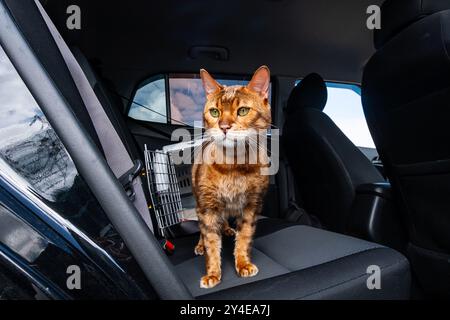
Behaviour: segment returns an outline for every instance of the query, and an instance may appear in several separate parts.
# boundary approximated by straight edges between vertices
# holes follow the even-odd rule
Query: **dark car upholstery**
[[[327,86],[320,75],[314,73],[307,76],[292,90],[287,104],[285,121],[282,138],[283,145],[288,161],[300,190],[303,205],[307,212],[317,216],[326,229],[345,233],[351,207],[355,196],[355,190],[361,184],[383,182],[384,178],[361,151],[353,144],[323,111],[327,101]]]
[[[408,263],[400,254],[391,249],[369,242],[311,227],[267,218],[258,221],[252,253],[253,261],[259,268],[259,273],[253,278],[239,278],[234,269],[233,252],[234,240],[224,239],[222,254],[223,281],[213,289],[201,289],[198,283],[204,271],[204,258],[194,256],[193,249],[198,239],[197,235],[175,240],[177,250],[181,251],[177,258],[177,252],[172,258],[175,268],[192,294],[199,299],[355,299],[402,299],[409,296],[409,286],[405,286],[409,281]],[[367,268],[372,265],[378,265],[381,270],[383,284],[382,290],[369,290],[366,283],[368,278]]]
[[[449,295],[450,291],[450,202],[450,125],[450,0],[387,0],[382,7],[383,28],[375,33],[376,52],[365,67],[363,79],[362,95],[365,114],[376,145],[388,175],[403,209],[405,222],[408,227],[410,239],[409,252],[413,268],[423,286],[429,293]]]
[[[195,256],[193,251],[198,235],[175,239],[176,250],[171,260],[184,283],[194,297],[207,298],[239,299],[246,298],[270,299],[330,298],[337,299],[352,298],[369,299],[373,298],[386,299],[405,299],[409,297],[410,278],[408,261],[400,254],[394,250],[372,243],[326,231],[273,219],[261,219],[258,224],[253,256],[260,269],[260,273],[257,277],[249,279],[237,278],[234,272],[230,246],[232,242],[224,243],[223,259],[224,270],[223,283],[212,290],[200,290],[199,285],[200,276],[204,271],[204,258]],[[56,87],[60,89],[89,135],[96,141],[95,130],[88,130],[92,124],[83,114],[87,114],[85,106],[53,41],[48,35],[48,29],[43,23],[33,0],[20,1],[8,0],[6,2],[19,26],[37,57],[49,71]],[[367,268],[371,265],[377,265],[382,270],[382,286],[380,290],[369,290],[366,283],[368,275]],[[123,141],[129,139],[130,135],[123,135],[122,130],[116,129]],[[102,99],[104,109],[113,107],[112,103],[107,103]],[[87,67],[84,63],[85,72],[89,73]],[[90,82],[95,86],[98,80]],[[167,284],[157,282],[161,287]],[[126,143],[133,144],[134,140]],[[106,112],[111,115],[111,111]]]
[[[176,253],[170,257],[176,270],[193,296],[205,299],[270,299],[284,299],[317,298],[321,297],[343,299],[362,298],[366,296],[367,266],[374,264],[380,266],[383,273],[383,282],[387,281],[386,294],[370,290],[370,298],[396,299],[408,296],[409,287],[400,285],[408,280],[407,261],[397,252],[372,243],[333,233],[276,219],[259,219],[252,252],[253,260],[259,267],[260,271],[258,275],[252,278],[240,278],[235,274],[233,258],[233,240],[225,239],[222,252],[223,264],[223,279],[221,284],[214,288],[207,290],[200,288],[199,281],[204,272],[204,257],[196,257],[193,250],[198,240],[198,234],[172,240],[176,247]],[[90,81],[97,86],[102,86],[102,80],[98,78],[80,51],[76,50],[76,55],[86,73],[96,77]],[[308,277],[309,272],[320,272],[315,270],[326,270],[327,274],[324,278]],[[278,284],[279,290],[267,291],[267,286],[273,286],[273,280],[284,284]],[[246,284],[258,282],[254,291],[248,290]],[[112,102],[104,105],[104,107],[118,109]],[[384,257],[376,264],[378,255]],[[356,259],[360,263],[352,264],[352,259]],[[339,266],[333,273],[332,268]],[[393,290],[397,287],[402,290]],[[347,271],[342,272],[341,267]]]

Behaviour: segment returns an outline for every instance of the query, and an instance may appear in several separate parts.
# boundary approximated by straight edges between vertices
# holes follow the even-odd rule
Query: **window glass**
[[[71,222],[95,240],[109,223],[102,209],[79,174],[67,151],[48,122],[31,94],[3,50],[0,45],[0,111],[1,115],[0,120],[0,172],[10,177],[23,189],[29,190],[36,195],[50,208]]]
[[[356,146],[364,148],[375,148],[364,114],[361,99],[361,93],[360,88],[356,85],[330,82],[326,82],[328,93],[328,99],[324,111],[333,121],[339,128]],[[301,81],[297,81],[297,84]]]
[[[333,83],[327,82],[328,98],[324,111],[350,140],[358,147],[375,148],[365,117],[362,106],[360,88],[355,85]]]
[[[185,124],[193,126],[195,121],[202,121],[202,114],[206,98],[204,92],[201,79],[192,74],[187,75],[171,74],[169,77],[169,85],[167,89],[165,86],[165,81],[162,79],[155,80],[155,78],[151,79],[143,86],[138,89],[131,105],[129,113],[129,117],[139,120],[176,124],[181,125]],[[241,85],[246,85],[249,81],[240,79],[218,79],[218,82],[226,86]],[[166,92],[168,91],[170,106],[167,105]],[[269,97],[271,96],[269,91]]]
[[[166,94],[165,79],[160,77],[151,79],[148,81],[137,90],[130,108],[128,115],[133,119],[153,122],[166,123],[167,121]]]
[[[169,78],[170,100],[171,124],[181,124],[185,123],[191,125],[193,125],[194,120],[201,121],[202,117],[202,113],[205,101],[205,95],[201,79],[173,78]]]

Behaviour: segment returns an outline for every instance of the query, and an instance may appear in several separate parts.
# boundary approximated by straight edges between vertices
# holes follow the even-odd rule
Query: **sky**
[[[169,82],[171,110],[171,115],[172,119],[180,121],[184,123],[193,124],[193,120],[201,120],[204,106],[206,99],[201,79],[170,78]]]
[[[328,87],[328,99],[324,111],[356,146],[360,147],[375,148],[374,142],[373,141],[364,116],[360,95],[351,89]]]
[[[165,123],[167,119],[166,114],[166,103],[165,86],[165,82],[164,78],[153,81],[142,87],[138,89],[135,96],[133,100],[138,103],[156,111],[156,112],[151,111],[136,104],[132,104],[128,115],[132,118],[139,120],[141,120]]]
[[[1,146],[18,141],[22,140],[29,136],[35,134],[39,127],[37,123],[27,126],[23,126],[24,121],[31,123],[35,115],[43,116],[32,96],[28,91],[1,47],[0,48],[0,110],[2,115],[0,118],[0,128]]]

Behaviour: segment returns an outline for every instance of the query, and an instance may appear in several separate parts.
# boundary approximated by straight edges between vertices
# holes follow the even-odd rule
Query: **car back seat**
[[[317,216],[324,227],[328,230],[344,233],[348,233],[349,218],[356,194],[357,187],[366,184],[385,182],[384,178],[367,158],[345,135],[336,125],[330,117],[323,112],[328,96],[326,83],[320,75],[313,73],[306,76],[292,91],[287,102],[285,122],[283,128],[282,142],[285,150],[287,159],[293,172],[303,200],[302,205],[307,212]]]
[[[256,277],[249,279],[239,278],[234,271],[232,260],[233,241],[225,238],[223,249],[224,254],[227,258],[224,262],[224,276],[223,283],[215,288],[208,290],[201,289],[198,282],[204,269],[204,258],[194,256],[193,249],[198,239],[198,234],[172,240],[176,246],[175,254],[169,257],[174,264],[176,269],[193,295],[203,298],[218,298],[223,296],[217,292],[229,288],[234,294],[248,299],[281,298],[276,296],[261,296],[259,291],[251,292],[237,288],[241,285],[255,282],[260,280],[269,279],[275,275],[281,281],[291,271],[295,271],[301,274],[309,274],[300,271],[310,267],[314,268],[316,264],[323,264],[320,269],[325,270],[340,263],[330,263],[337,256],[346,256],[363,250],[381,248],[380,246],[366,242],[358,242],[358,246],[344,246],[348,241],[352,242],[351,238],[342,238],[338,247],[334,245],[335,234],[327,232],[323,233],[317,229],[310,228],[276,219],[263,218],[259,221],[253,249],[253,257],[255,264],[266,267]],[[117,118],[116,122],[125,124],[119,111],[120,109],[115,103],[112,97],[108,97],[109,93],[102,80],[79,49],[75,48],[72,51],[86,74],[94,90],[105,109],[112,109],[106,112]],[[309,282],[301,278],[304,289],[299,297],[304,298],[310,298],[319,297],[315,291],[314,283],[319,279],[310,279],[314,282]],[[291,263],[289,255],[298,252],[305,252],[306,254],[299,255],[297,261]],[[323,252],[323,255],[309,256],[307,252],[312,252],[318,249]],[[131,136],[127,138],[122,134],[124,140],[128,139],[128,145],[134,142]],[[357,298],[357,289],[353,294],[345,298]],[[365,270],[361,269],[361,277],[366,278]],[[324,298],[332,293],[322,293]],[[126,125],[121,127],[121,130],[127,130]],[[337,276],[334,281],[343,280]],[[284,298],[289,299],[289,291]],[[318,240],[311,243],[312,237]],[[289,242],[291,238],[295,240],[293,243]],[[271,235],[280,231],[279,235]],[[332,282],[328,285],[337,285]]]
[[[199,288],[199,280],[204,270],[204,258],[195,256],[193,252],[197,234],[177,239],[176,253],[170,258],[185,285],[193,296],[200,299],[313,299],[317,298],[338,299],[409,299],[410,284],[409,263],[400,253],[386,247],[335,233],[274,219],[262,219],[258,222],[252,254],[254,262],[259,266],[260,273],[252,278],[238,278],[234,272],[232,252],[233,241],[225,241],[223,253],[223,282],[216,287],[208,290]],[[70,105],[80,122],[94,141],[99,140],[89,118],[85,116],[87,110],[67,67],[54,41],[33,0],[16,1],[12,0],[5,0],[19,27],[28,41],[30,46]],[[370,290],[367,285],[367,271],[370,266],[377,266],[381,273],[381,289]],[[102,108],[109,108],[110,104],[103,104]],[[166,285],[158,281],[159,286]]]

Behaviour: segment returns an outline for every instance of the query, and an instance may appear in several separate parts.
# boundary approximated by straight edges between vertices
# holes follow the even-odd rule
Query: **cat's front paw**
[[[247,263],[239,267],[238,265],[236,268],[236,270],[239,276],[244,277],[252,277],[256,275],[257,275],[258,271],[259,271],[257,266],[252,263]]]
[[[234,229],[230,227],[229,227],[225,229],[224,228],[223,234],[228,237],[230,237],[235,236],[236,232],[235,229]]]
[[[200,244],[196,245],[196,246],[194,250],[195,254],[200,256],[204,255],[205,249],[204,245],[203,244]]]
[[[220,283],[220,278],[216,276],[212,275],[205,275],[207,276],[203,276],[200,281],[200,287],[203,288],[207,289],[208,288],[212,288],[216,286],[216,285]]]

